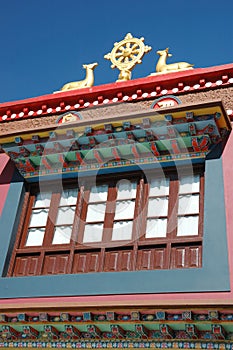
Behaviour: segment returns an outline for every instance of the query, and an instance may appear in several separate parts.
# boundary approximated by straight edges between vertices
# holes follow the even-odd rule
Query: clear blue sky
[[[152,51],[146,54],[141,65],[137,65],[133,72],[133,78],[145,77],[155,70],[155,66],[157,59],[156,50],[168,47],[174,56],[169,59],[169,63],[177,61],[188,61],[198,67],[205,67],[233,63],[233,0],[118,0],[114,1],[105,0],[0,0],[0,41],[1,45],[0,56],[0,102],[10,101],[52,93],[57,90],[66,82],[84,79],[85,72],[81,64],[96,62],[100,64],[95,70],[95,85],[103,84],[116,81],[119,70],[110,68],[111,62],[104,59],[104,55],[112,50],[114,42],[120,42],[129,31],[136,37],[145,37],[145,44],[152,46]]]

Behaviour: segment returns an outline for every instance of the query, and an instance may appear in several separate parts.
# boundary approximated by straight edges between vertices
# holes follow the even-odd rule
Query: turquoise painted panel
[[[11,252],[13,247],[16,234],[18,226],[21,208],[23,200],[24,190],[24,184],[22,178],[18,176],[18,172],[15,172],[11,182],[3,209],[2,214],[0,217],[0,238],[1,242],[0,247],[0,275],[3,276],[6,272],[7,267],[9,263],[10,257]],[[4,279],[0,278],[0,289],[2,284],[1,284]]]
[[[203,292],[230,291],[226,230],[224,198],[222,163],[221,159],[206,161],[205,186],[204,233],[203,252],[203,267],[198,269],[188,269],[145,271],[124,272],[114,273],[101,273],[69,275],[40,276],[34,277],[0,278],[0,298],[6,298],[29,297],[94,295],[148,293]],[[20,203],[20,199],[22,194],[22,183],[17,184],[12,184],[10,192],[7,199],[7,205],[3,216],[10,215],[10,218],[4,218],[5,222],[2,227],[7,231],[1,237],[2,245],[1,250],[6,262],[5,250],[8,250],[8,245],[13,238],[10,239],[10,234],[14,235],[14,225],[17,221],[17,208]],[[7,229],[7,225],[11,225],[11,228]]]

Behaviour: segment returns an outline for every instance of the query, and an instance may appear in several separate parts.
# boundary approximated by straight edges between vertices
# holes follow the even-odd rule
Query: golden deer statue
[[[83,68],[86,69],[86,75],[85,79],[80,81],[70,82],[66,84],[59,90],[64,91],[89,87],[93,86],[94,82],[94,70],[98,65],[98,63],[93,63],[91,64],[83,64]]]
[[[157,63],[156,68],[156,73],[152,73],[151,75],[155,75],[159,73],[177,72],[178,71],[184,70],[193,69],[193,64],[191,64],[187,62],[180,62],[168,64],[166,64],[166,61],[167,57],[171,57],[173,55],[168,52],[169,50],[169,48],[164,49],[166,50],[161,50],[157,51],[157,54],[160,56]]]

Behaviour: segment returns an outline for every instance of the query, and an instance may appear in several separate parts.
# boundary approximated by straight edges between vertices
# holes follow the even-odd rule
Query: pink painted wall
[[[10,185],[10,180],[11,182],[14,167],[13,166],[10,162],[8,156],[4,154],[0,154],[0,217],[2,214],[2,212],[7,195]]]

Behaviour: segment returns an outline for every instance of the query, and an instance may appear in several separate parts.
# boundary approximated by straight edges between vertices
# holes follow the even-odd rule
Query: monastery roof
[[[64,92],[59,92],[41,96],[10,102],[0,104],[0,122],[6,122],[18,119],[29,118],[62,113],[72,110],[80,110],[88,108],[122,102],[127,102],[155,98],[172,94],[177,95],[220,88],[228,87],[233,85],[233,63],[223,65],[205,68],[198,68],[194,69],[155,75],[123,82],[117,82],[81,89],[72,90]],[[233,110],[227,110],[228,115],[233,119]]]

